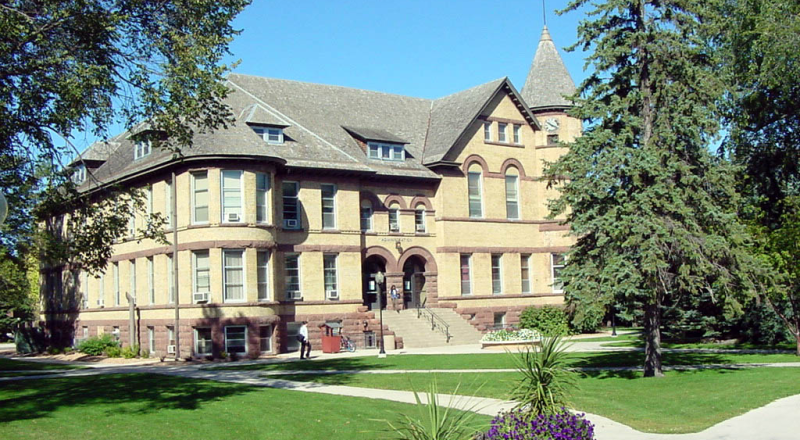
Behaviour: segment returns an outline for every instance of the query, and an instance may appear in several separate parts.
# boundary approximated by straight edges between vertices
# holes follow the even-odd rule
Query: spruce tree
[[[705,43],[703,24],[714,3],[703,1],[608,0],[591,4],[595,8],[579,26],[577,45],[590,53],[587,63],[595,70],[580,86],[573,115],[585,121],[585,134],[569,146],[569,151],[557,161],[547,166],[546,175],[560,190],[560,198],[551,203],[551,216],[565,215],[576,240],[564,272],[567,293],[579,301],[602,301],[642,312],[645,338],[644,376],[662,376],[660,329],[663,305],[684,296],[708,292],[721,302],[726,299],[725,292],[738,281],[738,266],[744,260],[745,234],[735,215],[737,200],[730,163],[711,154],[708,147],[719,131],[717,104],[722,92],[722,83],[714,73],[715,55]],[[587,0],[574,0],[563,13],[590,5]]]

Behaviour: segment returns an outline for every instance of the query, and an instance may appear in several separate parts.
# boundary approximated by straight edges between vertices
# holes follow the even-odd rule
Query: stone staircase
[[[403,310],[399,312],[385,309],[383,316],[384,322],[398,337],[402,337],[404,348],[420,348],[453,345],[478,344],[483,335],[451,308],[430,308],[433,312],[449,325],[449,331],[451,335],[449,344],[444,333],[437,329],[432,331],[431,327],[430,316],[425,314],[418,318],[416,309]]]

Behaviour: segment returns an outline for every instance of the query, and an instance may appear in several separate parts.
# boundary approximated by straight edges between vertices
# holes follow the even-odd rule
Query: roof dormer
[[[343,126],[343,128],[355,138],[367,155],[368,159],[387,161],[405,161],[407,155],[405,147],[409,142],[396,135],[385,130],[368,128]]]

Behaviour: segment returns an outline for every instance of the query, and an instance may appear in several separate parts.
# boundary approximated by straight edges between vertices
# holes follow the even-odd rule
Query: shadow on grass
[[[642,352],[601,352],[597,353],[578,354],[573,355],[569,361],[569,366],[577,368],[631,367],[642,368],[644,364],[645,354]],[[677,353],[671,352],[662,354],[662,365],[669,366],[701,365],[710,364],[723,364],[732,362],[730,357],[717,353]]]
[[[394,368],[396,367],[385,362],[378,362],[374,357],[359,357],[355,358],[329,359],[322,361],[294,361],[275,363],[264,363],[244,365],[235,365],[214,367],[206,368],[209,370],[226,370],[249,371],[308,371],[331,370],[370,370]]]
[[[0,420],[6,421],[42,418],[64,407],[78,407],[84,405],[109,405],[109,413],[130,413],[143,414],[152,413],[165,409],[177,409],[194,410],[204,403],[256,390],[250,386],[154,375],[140,374],[129,375],[108,375],[55,379],[27,380],[0,383]]]
[[[33,371],[48,370],[68,370],[81,368],[76,366],[61,364],[37,362],[30,362],[14,360],[0,357],[0,371],[17,370],[29,370]]]

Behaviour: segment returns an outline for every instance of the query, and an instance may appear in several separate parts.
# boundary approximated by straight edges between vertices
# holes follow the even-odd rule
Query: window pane
[[[337,257],[336,255],[324,255],[323,259],[324,271],[324,284],[326,293],[332,291],[337,291],[337,267],[336,263]]]
[[[272,333],[272,326],[259,326],[259,341],[260,345],[259,348],[262,353],[267,353],[272,351],[271,345]]]
[[[299,260],[299,255],[295,254],[286,254],[285,259],[285,285],[288,299],[298,299],[300,295]]]
[[[460,259],[461,283],[461,291],[462,295],[471,294],[470,271],[470,255],[461,255]]]
[[[492,266],[491,270],[492,276],[492,290],[494,294],[498,294],[502,292],[501,265],[501,255],[491,255],[491,262]]]
[[[266,251],[257,251],[257,273],[258,295],[258,300],[269,300],[268,273],[268,269],[269,253]]]
[[[517,188],[518,181],[517,176],[511,175],[505,176],[506,198],[507,219],[519,219],[518,196],[518,186]]]
[[[498,126],[498,141],[501,142],[506,142],[506,132],[507,124],[505,123],[499,123]]]
[[[334,185],[324,184],[326,185],[321,185],[322,201],[322,220],[323,228],[331,229],[335,227],[335,202],[336,186]]]
[[[297,196],[298,192],[298,184],[295,182],[285,182],[282,184],[283,198],[283,220],[299,220],[298,209],[298,200]]]
[[[235,301],[244,300],[244,284],[243,261],[243,250],[225,250],[223,253],[224,275],[225,276],[224,297],[226,301],[231,300]]]
[[[418,232],[425,232],[425,214],[424,210],[418,208],[415,212],[415,230]]]
[[[515,144],[520,144],[521,142],[521,126],[519,125],[514,125],[513,128],[513,136],[514,136],[513,140]]]
[[[490,141],[492,140],[491,135],[491,122],[485,122],[484,125],[484,137],[485,141]]]
[[[469,217],[481,217],[482,215],[481,186],[480,188],[481,178],[481,173],[473,172],[468,172],[469,212]]]
[[[389,227],[390,231],[395,232],[399,231],[399,223],[398,210],[395,208],[389,210]]]
[[[361,231],[370,231],[372,228],[372,211],[371,207],[361,207]]]
[[[226,351],[230,353],[246,353],[246,327],[235,326],[235,327],[230,326],[225,328],[225,333]]]
[[[208,222],[208,190],[207,173],[197,173],[192,175],[194,188],[193,202],[194,206],[194,222]]]
[[[522,290],[523,293],[530,293],[530,277],[529,264],[530,254],[521,254],[521,268]]]

